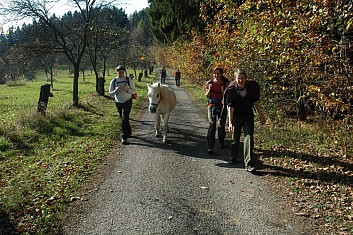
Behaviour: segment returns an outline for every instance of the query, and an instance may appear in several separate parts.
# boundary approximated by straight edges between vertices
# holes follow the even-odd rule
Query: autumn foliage
[[[313,1],[309,0],[299,1],[280,0],[264,1],[235,1],[224,0],[220,1],[201,1],[200,6],[201,17],[207,26],[204,33],[194,33],[169,46],[166,62],[171,66],[181,68],[185,75],[189,77],[196,83],[201,84],[211,75],[212,67],[216,65],[224,66],[227,76],[231,77],[235,69],[240,67],[247,70],[251,77],[262,84],[265,99],[273,119],[278,115],[296,116],[299,120],[306,120],[309,115],[317,115],[326,121],[328,128],[337,130],[343,127],[345,132],[352,133],[352,125],[353,93],[352,67],[353,51],[351,43],[353,36],[353,2],[341,0],[335,1]],[[341,139],[339,131],[332,133],[332,138]],[[347,146],[342,142],[343,154],[346,154]]]

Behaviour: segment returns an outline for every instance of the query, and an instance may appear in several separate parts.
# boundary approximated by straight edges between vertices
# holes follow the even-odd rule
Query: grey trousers
[[[231,153],[230,160],[234,161],[238,155],[239,151],[240,143],[240,138],[242,130],[244,131],[244,148],[243,146],[244,163],[245,167],[249,165],[253,165],[253,158],[254,140],[253,136],[254,132],[254,116],[253,116],[246,118],[242,118],[234,117],[234,127],[233,136],[234,142],[231,147]]]

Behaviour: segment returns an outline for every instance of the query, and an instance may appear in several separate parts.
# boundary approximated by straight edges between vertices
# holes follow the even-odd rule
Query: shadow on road
[[[353,176],[345,173],[346,172],[351,172],[353,169],[353,165],[346,162],[341,161],[339,158],[331,157],[330,158],[317,156],[304,153],[299,153],[290,151],[282,150],[284,151],[278,150],[274,151],[268,150],[258,150],[258,154],[267,157],[277,157],[279,158],[284,156],[295,159],[298,159],[309,164],[320,164],[324,168],[328,168],[334,166],[339,166],[343,167],[342,171],[319,171],[315,172],[310,169],[306,170],[302,168],[296,169],[290,166],[286,167],[286,166],[269,165],[267,164],[263,165],[264,170],[256,173],[256,174],[261,175],[271,175],[275,176],[300,178],[316,180],[320,180],[321,182],[334,183],[349,185],[353,185]]]

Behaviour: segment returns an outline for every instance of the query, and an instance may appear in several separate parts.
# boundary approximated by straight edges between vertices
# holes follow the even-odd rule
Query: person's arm
[[[110,83],[109,94],[110,96],[114,96],[116,91],[116,88],[114,82],[115,84],[115,79],[113,79]]]
[[[209,99],[211,95],[212,83],[208,82],[207,81],[206,88],[205,96]]]
[[[259,100],[254,103],[257,113],[258,112],[260,120],[260,122],[263,126],[266,122],[266,119],[263,113],[260,101]]]
[[[228,119],[229,124],[228,131],[231,133],[233,133],[234,127],[233,119],[234,115],[234,108],[229,106],[227,106],[228,110],[228,114],[229,120]]]

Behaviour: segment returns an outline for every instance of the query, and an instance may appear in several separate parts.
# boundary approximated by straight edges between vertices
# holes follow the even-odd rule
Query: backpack
[[[128,77],[126,77],[126,82],[129,87],[130,87],[130,78]],[[132,99],[137,99],[137,94],[135,93],[133,94],[131,94]],[[114,81],[115,84],[118,82]],[[116,81],[116,78],[115,79]]]

